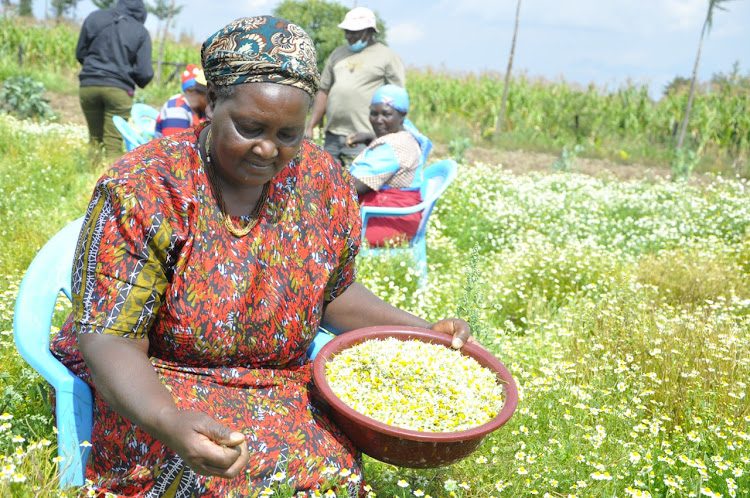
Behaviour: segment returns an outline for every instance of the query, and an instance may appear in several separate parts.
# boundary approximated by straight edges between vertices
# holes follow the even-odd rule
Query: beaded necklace
[[[240,229],[236,227],[231,217],[227,212],[226,206],[216,177],[210,154],[210,148],[212,136],[212,130],[209,128],[205,143],[205,152],[207,160],[206,171],[208,179],[215,197],[218,202],[223,219],[223,224],[231,234],[237,237],[242,237],[248,234],[257,223],[268,196],[270,189],[270,181],[265,183],[259,199],[246,225]]]

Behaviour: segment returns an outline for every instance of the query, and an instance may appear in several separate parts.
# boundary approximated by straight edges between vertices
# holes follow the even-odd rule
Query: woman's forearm
[[[328,90],[321,90],[317,94],[312,106],[308,122],[306,126],[306,133],[309,139],[313,139],[313,130],[319,123],[325,113],[328,96]]]
[[[417,316],[400,309],[385,302],[359,283],[355,282],[327,306],[323,318],[323,326],[332,328],[337,332],[343,332],[369,326],[386,325],[397,325],[430,328],[432,324]]]
[[[136,340],[97,334],[79,334],[79,348],[90,372],[98,393],[114,410],[156,438],[161,439],[169,425],[169,414],[178,410],[171,395],[161,382],[148,356],[148,339]]]

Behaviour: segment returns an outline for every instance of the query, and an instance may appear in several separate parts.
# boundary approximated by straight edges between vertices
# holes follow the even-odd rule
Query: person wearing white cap
[[[370,101],[376,90],[387,83],[405,87],[405,71],[403,63],[398,54],[373,37],[378,32],[376,15],[367,7],[356,7],[348,12],[338,27],[344,30],[347,43],[336,48],[329,57],[321,74],[320,89],[314,102],[306,128],[306,135],[312,138],[314,129],[326,116],[324,149],[337,161],[347,167],[365,146],[363,144],[347,145],[346,137],[352,134],[364,132],[374,133],[369,120]]]

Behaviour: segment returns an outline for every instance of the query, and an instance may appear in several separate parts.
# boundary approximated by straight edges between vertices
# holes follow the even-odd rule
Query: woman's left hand
[[[467,342],[477,343],[471,336],[471,333],[469,325],[465,320],[457,318],[450,318],[441,320],[433,324],[430,328],[435,331],[445,333],[453,336],[451,346],[455,349],[460,349]]]

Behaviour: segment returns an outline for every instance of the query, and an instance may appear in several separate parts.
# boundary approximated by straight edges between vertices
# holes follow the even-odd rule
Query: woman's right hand
[[[186,410],[171,410],[165,417],[165,431],[159,436],[162,442],[180,456],[187,466],[199,474],[224,478],[232,478],[236,476],[246,467],[249,460],[247,445],[244,434],[233,430],[203,412]]]
[[[117,412],[159,440],[182,458],[185,463],[197,473],[227,478],[235,477],[247,465],[249,458],[244,434],[231,429],[203,412],[178,409],[171,394],[158,377],[148,355],[149,339],[132,339],[102,334],[78,334],[79,346],[100,396]]]
[[[369,144],[375,137],[374,135],[368,132],[358,132],[350,134],[346,137],[345,142],[348,147],[352,147],[359,144]]]

